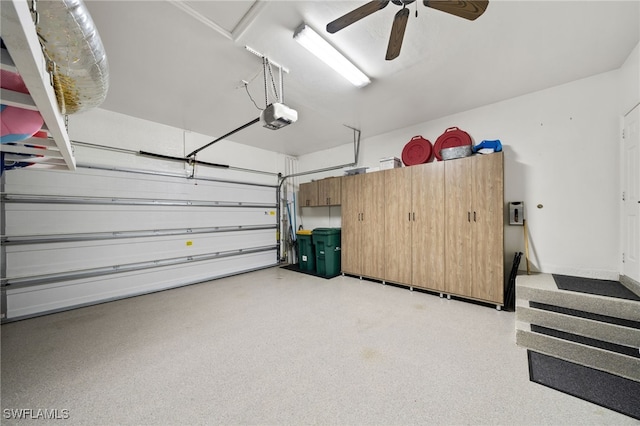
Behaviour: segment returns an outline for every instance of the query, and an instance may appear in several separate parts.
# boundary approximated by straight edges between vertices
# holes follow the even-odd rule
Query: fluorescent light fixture
[[[293,38],[304,47],[348,80],[357,87],[362,87],[370,83],[370,79],[361,71],[311,28],[304,23],[298,27],[294,33]]]

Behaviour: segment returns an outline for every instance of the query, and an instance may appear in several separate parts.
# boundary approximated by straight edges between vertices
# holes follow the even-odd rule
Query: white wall
[[[169,156],[182,157],[217,138],[97,108],[69,117],[69,132],[70,140],[138,151],[146,151]],[[236,143],[229,140],[222,140],[200,152],[197,156],[198,160],[241,168],[277,173],[283,170],[284,156],[281,154]],[[76,145],[75,152],[78,163],[88,163],[107,164],[123,167],[175,172],[183,172],[191,169],[184,163],[160,160],[113,151],[96,150]],[[248,181],[276,185],[278,177],[200,166],[196,170],[196,175],[216,177],[232,180]]]
[[[638,43],[620,69],[620,92],[621,102],[620,115],[624,115],[636,106],[640,101],[640,43]]]
[[[547,272],[615,279],[619,271],[619,217],[618,213],[619,165],[620,81],[621,71],[617,70],[439,119],[363,140],[360,165],[376,167],[380,158],[390,156],[401,157],[402,148],[414,135],[421,135],[433,142],[449,127],[456,126],[468,132],[476,142],[500,138],[505,148],[505,201],[524,201],[530,236],[530,253],[532,269]],[[352,159],[351,144],[336,149],[300,157],[300,171]],[[515,251],[524,251],[523,227],[506,227],[505,234],[506,261],[510,265]],[[320,218],[314,218],[314,225],[322,226]]]

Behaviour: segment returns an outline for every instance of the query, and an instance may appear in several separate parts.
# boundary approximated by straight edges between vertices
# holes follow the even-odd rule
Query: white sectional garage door
[[[276,185],[181,178],[181,177],[86,169],[73,172],[38,170],[13,170],[5,173],[2,209],[2,314],[5,321],[176,287],[271,266],[277,264],[276,227]]]

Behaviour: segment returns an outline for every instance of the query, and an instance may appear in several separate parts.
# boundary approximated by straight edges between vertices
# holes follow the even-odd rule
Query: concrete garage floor
[[[32,409],[30,416],[38,416],[38,409],[57,410],[59,424],[150,424],[499,424],[639,424],[634,419],[529,381],[526,350],[515,345],[515,314],[488,307],[350,277],[339,277],[329,280],[276,268],[272,268],[229,278],[2,325],[2,423],[46,424],[41,420],[16,421],[7,409]]]

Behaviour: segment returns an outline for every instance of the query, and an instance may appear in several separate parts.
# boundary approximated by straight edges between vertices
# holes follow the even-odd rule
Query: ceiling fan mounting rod
[[[404,7],[410,4],[415,2],[417,0],[392,0],[393,3],[399,6],[403,6]]]

